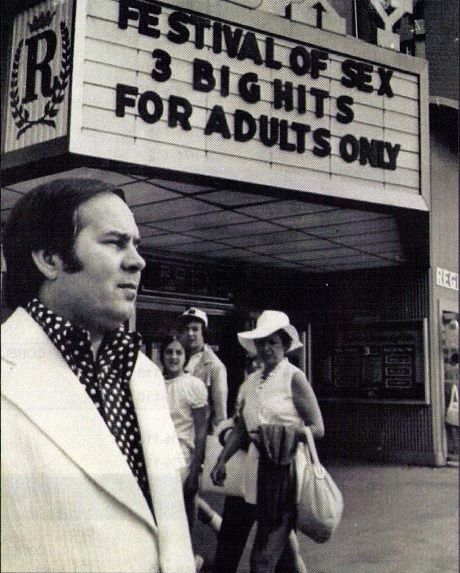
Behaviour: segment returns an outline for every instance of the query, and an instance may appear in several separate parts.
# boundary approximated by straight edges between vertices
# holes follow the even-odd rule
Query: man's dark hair
[[[29,300],[38,295],[41,286],[45,278],[33,261],[32,253],[42,249],[51,254],[57,254],[62,258],[67,272],[77,272],[81,266],[74,252],[75,239],[81,229],[81,222],[78,215],[78,207],[100,193],[112,193],[124,200],[123,192],[115,187],[100,180],[87,178],[62,178],[40,185],[24,195],[13,208],[5,228],[3,249],[6,264],[5,293],[6,303],[12,311],[18,306],[25,306]]]

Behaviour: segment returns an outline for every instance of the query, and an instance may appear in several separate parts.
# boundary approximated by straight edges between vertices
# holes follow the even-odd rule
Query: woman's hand
[[[226,471],[225,462],[218,460],[215,465],[211,473],[211,478],[214,485],[223,487],[226,477]]]
[[[225,464],[238,450],[246,444],[248,438],[248,434],[242,417],[238,417],[235,421],[233,429],[224,446],[210,475],[214,485],[223,487],[226,476],[226,469]]]

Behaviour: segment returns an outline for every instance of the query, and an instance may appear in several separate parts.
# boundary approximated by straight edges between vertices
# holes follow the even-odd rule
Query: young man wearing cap
[[[207,432],[211,433],[221,422],[227,419],[227,401],[228,391],[226,367],[209,345],[205,343],[205,336],[208,325],[208,318],[205,312],[198,308],[190,307],[179,318],[179,336],[181,341],[188,353],[189,357],[185,370],[194,376],[201,379],[207,387],[210,410],[210,426]],[[221,525],[221,517],[206,501],[199,497],[197,498],[198,516],[201,521],[207,524],[217,532]]]
[[[200,309],[192,307],[185,311],[180,317],[180,339],[190,356],[186,366],[186,371],[204,381],[208,390],[209,396],[211,428],[215,428],[227,418],[227,400],[228,392],[226,367],[208,344],[205,343],[205,335],[208,324],[207,315]]]

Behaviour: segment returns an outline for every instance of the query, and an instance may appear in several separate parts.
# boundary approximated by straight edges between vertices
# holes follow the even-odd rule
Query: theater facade
[[[401,33],[393,31],[403,16],[413,13],[412,2],[400,1],[392,12],[382,14],[376,45],[353,36],[354,2],[247,0],[169,0],[49,0],[8,2],[2,53],[2,225],[16,199],[40,182],[64,176],[101,178],[122,188],[140,226],[143,253],[147,259],[134,324],[143,336],[145,350],[154,360],[162,333],[174,327],[176,315],[190,305],[202,307],[210,317],[210,341],[229,369],[230,411],[248,360],[236,341],[236,331],[251,328],[261,310],[271,308],[286,311],[301,334],[305,347],[292,359],[304,368],[320,401],[327,432],[320,446],[324,456],[375,461],[444,465],[448,448],[444,419],[449,384],[458,384],[458,148],[453,130],[458,118],[458,98],[431,93],[428,59],[400,52]]]

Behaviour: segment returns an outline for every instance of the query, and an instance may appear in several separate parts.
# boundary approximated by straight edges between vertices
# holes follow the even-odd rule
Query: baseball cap
[[[199,320],[203,323],[206,328],[208,327],[208,320],[207,316],[204,311],[195,307],[191,307],[184,312],[182,313],[181,318],[184,320],[190,320],[195,319]]]

